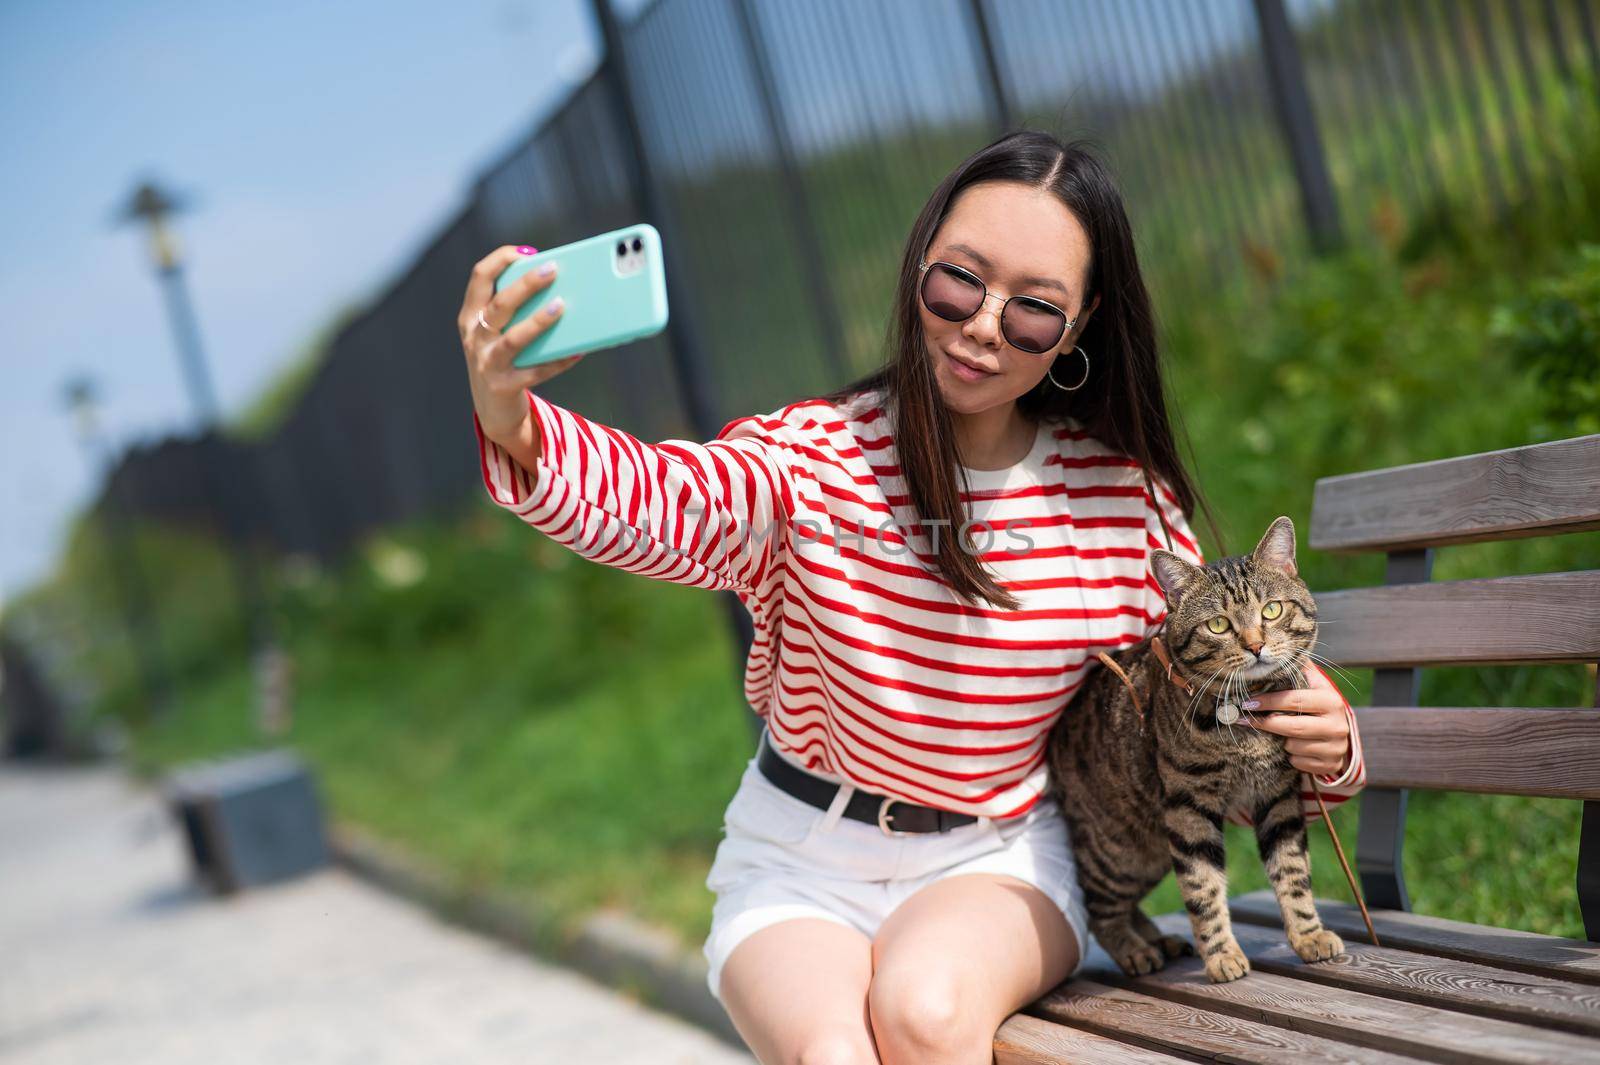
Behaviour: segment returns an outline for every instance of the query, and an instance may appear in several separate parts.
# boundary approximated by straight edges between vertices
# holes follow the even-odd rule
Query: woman
[[[582,357],[520,371],[508,359],[560,316],[538,315],[499,336],[514,310],[552,279],[527,278],[491,299],[495,277],[526,248],[501,248],[476,265],[460,314],[486,491],[529,524],[590,559],[655,578],[736,592],[751,611],[757,635],[747,663],[746,697],[768,725],[727,812],[724,838],[706,883],[718,895],[706,948],[711,989],[762,1062],[988,1062],[999,1023],[1082,967],[1087,923],[1064,821],[1047,799],[1043,748],[1048,730],[1103,651],[1138,641],[1159,625],[1166,607],[1145,562],[1153,546],[1202,562],[1188,519],[1198,497],[1178,458],[1166,409],[1153,318],[1120,196],[1105,168],[1080,146],[1027,130],[999,139],[960,164],[924,205],[905,248],[884,369],[837,392],[729,423],[713,442],[645,442],[550,403],[530,390]],[[1294,765],[1318,776],[1328,799],[1352,795],[1365,779],[1352,713],[1320,671],[1309,688],[1263,696],[1261,727],[1285,734]]]

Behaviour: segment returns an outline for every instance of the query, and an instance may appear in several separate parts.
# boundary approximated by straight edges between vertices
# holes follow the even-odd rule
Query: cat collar
[[[1159,636],[1154,636],[1152,640],[1152,648],[1165,670],[1167,678],[1177,685],[1192,698],[1196,695],[1195,687],[1175,666]],[[1232,702],[1219,702],[1214,712],[1218,722],[1224,725],[1230,725],[1237,721],[1240,713],[1238,706]]]

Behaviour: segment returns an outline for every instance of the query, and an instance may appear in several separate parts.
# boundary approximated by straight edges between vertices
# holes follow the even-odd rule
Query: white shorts
[[[985,818],[949,831],[890,837],[877,826],[841,816],[853,788],[845,785],[826,812],[780,790],[761,773],[753,756],[725,813],[724,833],[705,883],[716,896],[711,930],[704,946],[710,991],[721,1002],[720,976],[725,961],[740,942],[761,928],[796,917],[818,917],[843,924],[873,938],[884,919],[904,900],[931,882],[954,875],[979,872],[1012,875],[1039,889],[1059,907],[1079,945],[1080,959],[1071,976],[1082,970],[1087,953],[1088,919],[1066,824],[1055,802],[1041,800],[1026,814],[1002,823]]]

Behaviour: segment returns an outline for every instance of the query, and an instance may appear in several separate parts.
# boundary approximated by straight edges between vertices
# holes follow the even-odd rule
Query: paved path
[[[319,1063],[562,1062],[748,1065],[754,1060],[682,1021],[652,1012],[598,985],[436,919],[337,868],[219,900],[192,886],[182,841],[160,798],[112,768],[39,769],[0,763],[0,1060],[12,1065],[97,1062],[226,1065],[237,1063]]]

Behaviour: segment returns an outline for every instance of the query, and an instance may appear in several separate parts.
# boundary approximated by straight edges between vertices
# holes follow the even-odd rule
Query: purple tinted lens
[[[950,321],[963,321],[977,312],[984,294],[982,286],[974,283],[972,279],[948,269],[942,264],[935,264],[926,271],[922,289],[923,302],[933,314]]]
[[[1022,350],[1032,353],[1043,353],[1053,348],[1065,331],[1065,319],[1061,313],[1042,303],[1021,297],[1010,300],[1002,314],[1001,329],[1007,341]],[[966,275],[937,262],[927,269],[922,288],[922,297],[930,312],[948,321],[964,321],[978,311],[985,294],[983,286]]]
[[[1060,312],[1046,305],[1015,297],[1006,307],[1002,319],[1002,331],[1008,341],[1020,349],[1032,353],[1043,353],[1054,347],[1064,333],[1065,319]]]

